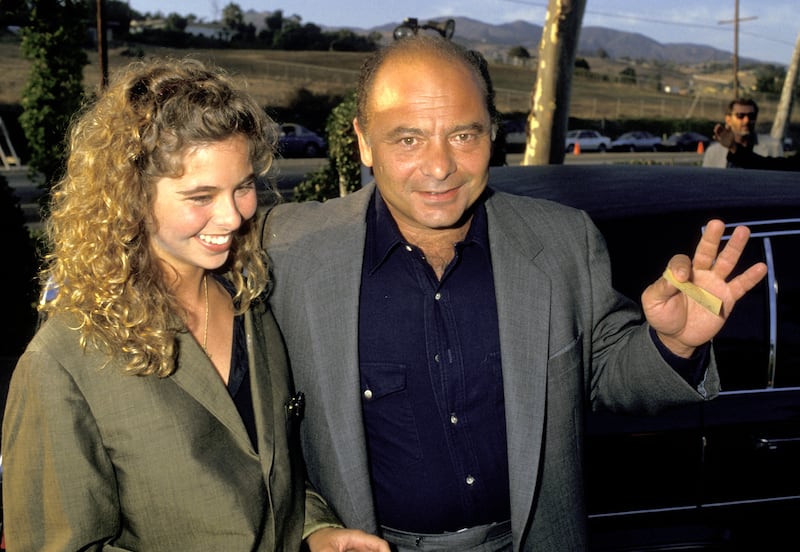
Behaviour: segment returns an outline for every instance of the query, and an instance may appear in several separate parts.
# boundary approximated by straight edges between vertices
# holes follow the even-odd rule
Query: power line
[[[704,24],[688,22],[679,22],[630,14],[602,12],[586,9],[584,15],[589,14],[611,18],[628,20],[636,22],[651,23],[684,28],[688,27],[729,33],[717,25]],[[749,36],[755,38],[780,44],[793,46],[794,42],[791,42],[740,30],[739,34]],[[540,2],[534,2],[523,0],[504,0],[505,2],[518,4],[535,7],[547,8],[549,4]]]

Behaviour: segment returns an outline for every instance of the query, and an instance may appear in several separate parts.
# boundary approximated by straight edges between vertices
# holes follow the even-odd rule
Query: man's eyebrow
[[[463,125],[458,125],[449,133],[458,133],[466,131],[474,131],[479,133],[483,133],[489,131],[484,123],[476,122],[467,124]]]
[[[471,123],[457,125],[447,130],[446,134],[448,135],[461,133],[471,131],[479,133],[489,132],[485,124],[478,122],[473,122]],[[423,130],[417,127],[408,127],[400,126],[391,131],[386,135],[390,139],[399,138],[403,136],[416,135],[423,135],[425,134]]]
[[[403,136],[414,135],[424,135],[422,129],[415,127],[405,127],[401,126],[393,129],[386,135],[390,139],[399,138]]]

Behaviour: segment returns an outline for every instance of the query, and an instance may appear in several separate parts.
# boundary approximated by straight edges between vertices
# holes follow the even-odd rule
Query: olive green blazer
[[[174,552],[203,550],[246,551],[299,550],[304,532],[304,504],[307,514],[305,535],[316,527],[338,523],[317,494],[306,488],[304,470],[295,438],[300,417],[288,415],[287,405],[294,393],[281,336],[267,307],[261,303],[245,316],[258,453],[254,450],[243,423],[225,385],[195,339],[188,333],[179,334],[177,369],[171,377],[124,375],[122,363],[90,347],[84,351],[79,345],[75,322],[63,315],[55,315],[42,326],[19,361],[12,378],[3,425],[2,448],[4,467],[3,500],[7,549],[15,551],[133,550]]]

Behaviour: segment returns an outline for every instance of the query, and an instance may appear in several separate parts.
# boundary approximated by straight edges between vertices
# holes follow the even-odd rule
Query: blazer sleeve
[[[591,306],[592,350],[592,403],[601,404],[615,411],[656,413],[664,408],[713,398],[719,391],[718,373],[712,352],[705,370],[696,388],[690,385],[682,375],[671,366],[659,350],[650,334],[649,326],[643,319],[640,307],[614,290],[612,284],[609,258],[604,239],[584,212],[587,231],[587,262],[590,297],[585,303]]]
[[[20,359],[12,377],[3,424],[2,454],[4,461],[3,499],[5,539],[10,549],[20,551],[36,551],[45,549],[53,551],[104,550],[103,543],[116,536],[120,524],[115,475],[111,462],[105,451],[91,411],[70,375],[52,355],[45,351],[27,351]]]
[[[328,527],[343,527],[342,523],[333,513],[327,503],[320,494],[315,491],[308,481],[306,484],[305,515],[303,540],[316,531]]]

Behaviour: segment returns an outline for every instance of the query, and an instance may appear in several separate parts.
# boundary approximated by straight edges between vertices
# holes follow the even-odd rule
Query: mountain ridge
[[[602,50],[613,59],[641,59],[685,65],[732,62],[732,52],[701,44],[680,42],[676,43],[662,43],[643,34],[597,26],[586,26],[581,29],[577,56],[592,57]],[[515,46],[524,46],[533,56],[537,52],[543,29],[542,25],[520,20],[499,24],[491,24],[467,17],[454,16],[455,32],[453,40],[481,52],[487,56],[499,57]],[[349,26],[330,26],[318,25],[321,29],[328,30],[346,29],[359,34],[380,33],[384,41],[391,41],[393,30],[403,22],[398,21],[368,28]],[[251,10],[245,13],[245,20],[257,27],[264,25],[264,19],[269,12],[258,12]],[[739,63],[772,63],[756,59],[740,57]],[[422,24],[434,21],[443,22],[448,18],[416,18]]]
[[[643,34],[596,26],[581,27],[578,50],[578,56],[594,56],[602,49],[613,59],[643,59],[684,64],[731,62],[733,53],[709,46],[691,43],[661,43]],[[464,17],[453,17],[456,24],[454,40],[472,48],[482,51],[484,55],[501,52],[515,46],[524,46],[533,56],[537,52],[544,26],[521,20],[500,24],[490,24]],[[391,39],[391,33],[400,22],[383,25],[369,29],[360,29],[361,32],[379,32]],[[740,58],[741,63],[764,63],[758,60],[747,58]],[[419,22],[427,22],[431,20],[419,18]],[[355,33],[359,30],[350,27]]]

